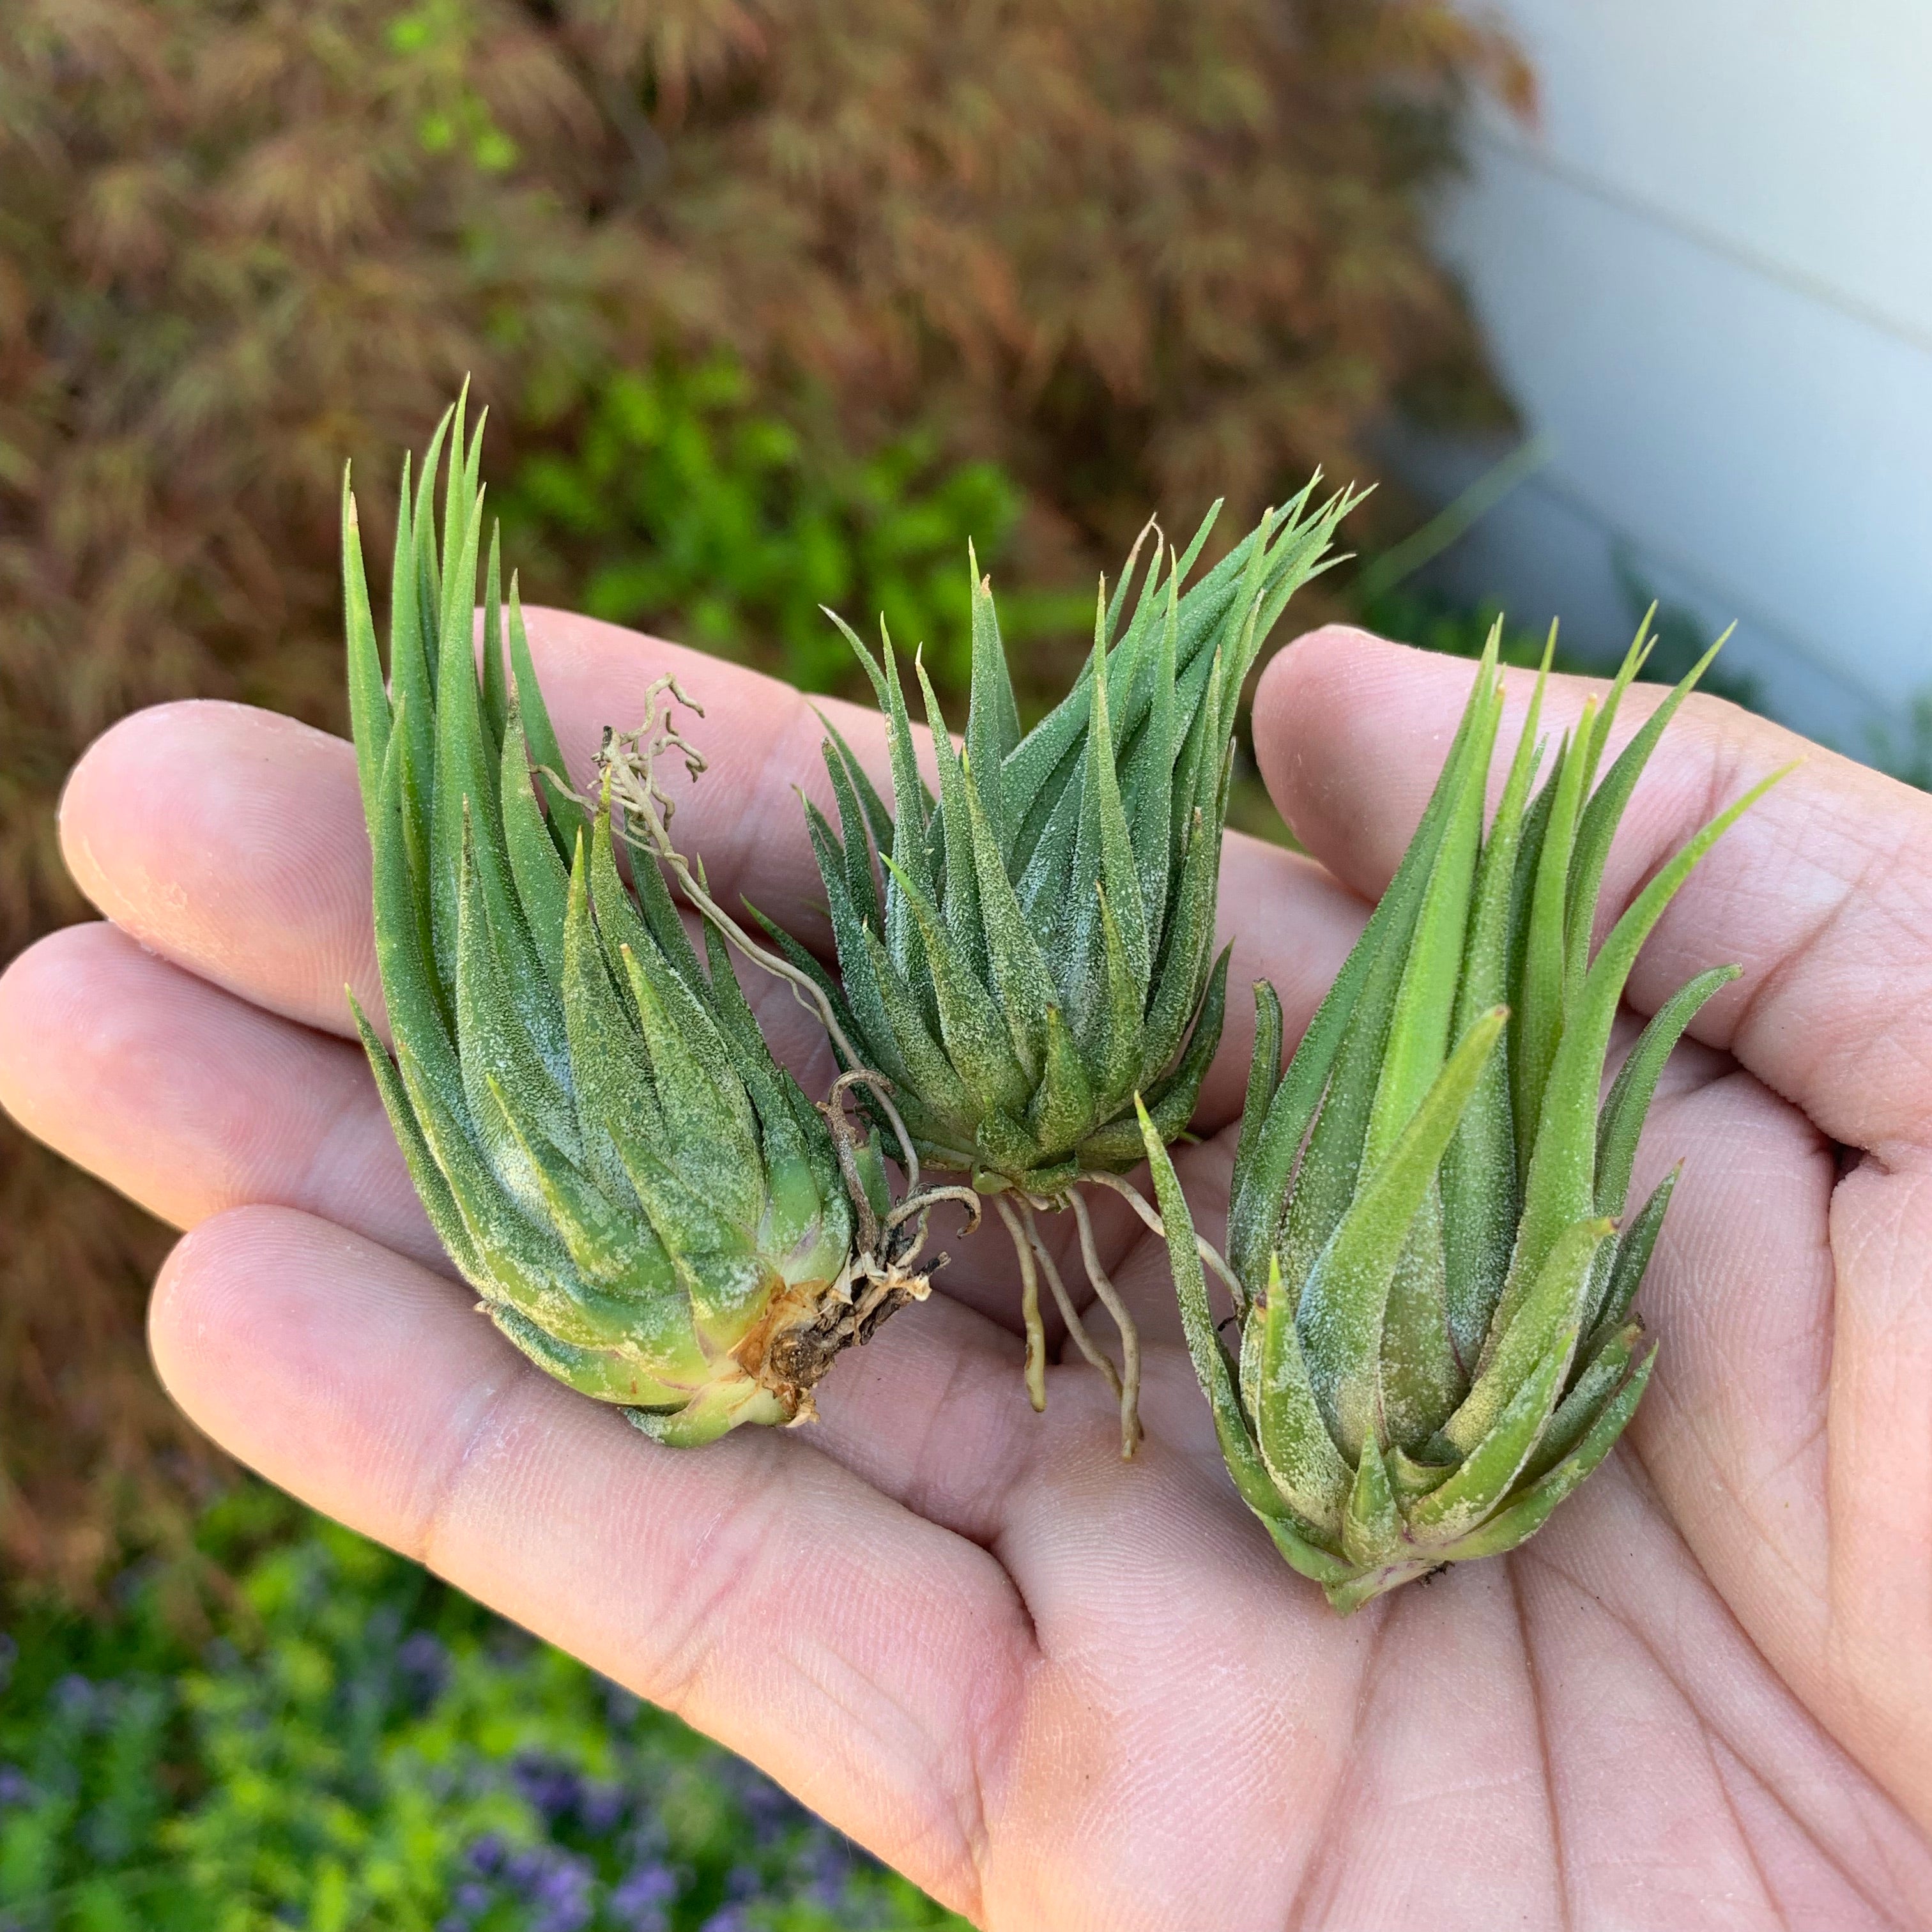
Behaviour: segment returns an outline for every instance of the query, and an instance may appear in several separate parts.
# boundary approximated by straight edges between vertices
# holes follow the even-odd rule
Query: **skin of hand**
[[[529,1367],[474,1311],[419,1212],[351,1031],[344,982],[377,1012],[364,840],[350,746],[278,716],[214,703],[161,706],[106,733],[73,774],[61,818],[68,863],[106,919],[41,940],[0,982],[0,1100],[26,1127],[186,1232],[155,1288],[152,1345],[164,1382],[201,1427],[271,1480],[431,1569],[755,1760],[832,1822],[992,1932],[1379,1932],[1379,1928],[1896,1928],[1932,1922],[1932,800],[1715,700],[1692,698],[1643,777],[1610,864],[1600,926],[1701,820],[1796,752],[1808,757],[1700,866],[1646,950],[1629,993],[1637,1016],[1713,963],[1742,965],[1668,1068],[1639,1156],[1635,1200],[1681,1155],[1688,1164],[1639,1305],[1661,1348],[1651,1393],[1616,1456],[1529,1545],[1339,1618],[1281,1562],[1231,1487],[1181,1342],[1164,1257],[1114,1201],[1096,1202],[1103,1248],[1150,1342],[1141,1456],[1121,1464],[1112,1398],[1070,1348],[1037,1418],[1022,1391],[1012,1256],[1000,1234],[958,1243],[934,1294],[833,1369],[811,1429],[741,1430],[703,1451],[668,1450]],[[1279,656],[1256,701],[1258,761],[1309,858],[1229,836],[1221,901],[1238,986],[1265,971],[1298,1035],[1414,829],[1467,691],[1472,667],[1330,628]],[[827,935],[794,786],[822,784],[817,722],[797,694],[752,674],[589,620],[544,612],[531,621],[539,670],[580,782],[604,723],[627,724],[666,668],[704,703],[711,772],[681,800],[677,830],[728,904],[741,892],[819,945]],[[1217,1238],[1250,1036],[1238,1000],[1181,1170],[1206,1232]],[[787,993],[746,984],[809,1091],[824,1090],[831,1064]],[[1563,729],[1593,686],[1557,679],[1547,722]],[[840,724],[882,765],[877,724],[854,710]],[[1528,680],[1511,677],[1504,742],[1520,723]],[[1619,740],[1660,693],[1636,688]]]

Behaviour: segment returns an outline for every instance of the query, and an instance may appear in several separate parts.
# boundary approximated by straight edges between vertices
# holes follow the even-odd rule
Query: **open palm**
[[[68,862],[107,919],[43,940],[0,982],[0,1097],[27,1126],[189,1232],[166,1265],[153,1306],[155,1357],[183,1406],[238,1456],[737,1748],[944,1900],[998,1932],[1275,1932],[1286,1927],[1852,1927],[1932,1924],[1932,801],[1822,752],[1752,812],[1699,868],[1647,948],[1630,988],[1640,1012],[1706,965],[1742,964],[1666,1073],[1640,1157],[1635,1199],[1681,1154],[1688,1164],[1640,1305],[1662,1347],[1652,1393],[1613,1460],[1528,1547],[1338,1618],[1279,1558],[1228,1481],[1178,1332],[1163,1251],[1110,1198],[1096,1203],[1104,1249],[1150,1342],[1144,1449],[1124,1466],[1112,1396],[1072,1353],[1036,1418],[1022,1389],[1011,1251],[999,1233],[958,1244],[935,1294],[835,1369],[811,1430],[740,1431],[702,1452],[664,1450],[530,1368],[476,1313],[421,1216],[350,1029],[344,982],[376,1010],[367,851],[350,746],[267,713],[198,704],[146,712],[110,731],[76,770],[62,812]],[[1264,775],[1317,862],[1230,836],[1221,898],[1237,978],[1272,977],[1298,1032],[1414,827],[1472,670],[1335,630],[1293,646],[1263,681],[1256,734]],[[784,686],[608,626],[539,612],[532,640],[567,751],[587,766],[602,724],[632,723],[653,676],[674,668],[706,707],[712,771],[683,802],[677,829],[728,903],[740,892],[814,941],[826,938],[794,785],[818,772],[816,720]],[[1641,782],[1604,889],[1606,920],[1709,812],[1792,754],[1790,735],[1703,699],[1690,704]],[[1232,1024],[1181,1168],[1206,1232],[1217,1234],[1248,1035]],[[826,1086],[830,1063],[782,988],[747,987],[810,1090]],[[1572,720],[1589,687],[1557,680],[1555,724]],[[863,753],[880,743],[856,712],[841,721]]]

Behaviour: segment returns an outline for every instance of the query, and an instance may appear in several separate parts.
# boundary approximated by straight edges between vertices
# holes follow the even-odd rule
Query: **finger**
[[[108,917],[166,957],[285,1016],[339,1032],[352,1031],[340,990],[346,982],[374,1011],[380,1007],[369,911],[369,855],[351,747],[292,721],[238,706],[197,702],[160,706],[121,722],[90,747],[70,778],[60,811],[63,853],[77,883]],[[792,784],[811,779],[820,728],[804,698],[788,686],[702,654],[565,613],[529,613],[532,649],[575,784],[590,788],[603,728],[640,721],[652,680],[670,672],[720,721],[706,738],[712,770],[688,793],[676,774],[680,837],[704,856],[716,890],[728,904],[743,892],[811,938],[824,917],[810,902],[815,874]],[[856,746],[879,735],[878,721],[845,708]]]
[[[370,859],[349,746],[292,721],[232,705],[199,703],[164,706],[122,722],[92,746],[71,776],[62,806],[62,848],[76,880],[107,916],[164,956],[278,1013],[338,1033],[351,1030],[342,987],[349,984],[371,1012],[380,1013],[368,908]],[[742,893],[821,951],[829,943],[820,887],[794,787],[831,803],[818,751],[821,727],[806,700],[788,686],[698,653],[565,613],[530,613],[532,652],[577,782],[588,786],[602,727],[641,717],[650,681],[669,670],[708,707],[702,736],[712,767],[694,787],[674,775],[679,838],[704,860],[718,898],[730,905]],[[1238,1112],[1252,1034],[1248,982],[1264,974],[1277,981],[1292,1020],[1311,1010],[1366,916],[1360,904],[1304,858],[1230,834],[1224,866],[1224,934],[1236,936],[1226,1042],[1204,1090],[1200,1118],[1211,1131]],[[826,702],[862,759],[883,766],[883,729],[875,713]]]
[[[447,1266],[410,1184],[360,1048],[287,1022],[145,952],[115,926],[102,922],[69,928],[40,941],[0,975],[0,1103],[23,1127],[166,1221],[184,1228],[230,1208],[251,1202],[274,1203],[321,1215],[436,1267]]]
[[[373,1012],[381,1010],[370,913],[370,861],[357,796],[352,750],[346,743],[293,720],[242,705],[200,700],[158,706],[118,722],[91,746],[70,774],[59,806],[62,856],[78,886],[110,921],[164,958],[274,1012],[344,1035],[354,1031],[343,988],[350,985]]]
[[[1670,854],[1724,805],[1795,758],[1806,762],[1748,812],[1694,871],[1647,945],[1629,986],[1631,1004],[1647,1013],[1694,974],[1720,962],[1738,962],[1744,975],[1702,1010],[1695,1036],[1730,1052],[1838,1141],[1886,1154],[1925,1149],[1932,1131],[1932,800],[1728,704],[1694,695],[1665,734],[1635,792],[1606,873],[1600,921],[1613,918]],[[1256,754],[1276,802],[1311,850],[1357,890],[1371,894],[1384,885],[1420,816],[1474,672],[1472,665],[1334,628],[1312,634],[1275,658],[1256,700]],[[1544,718],[1552,734],[1573,723],[1600,681],[1565,677],[1552,680]],[[1504,742],[1522,721],[1532,674],[1508,673]],[[1627,698],[1618,737],[1625,738],[1664,694],[1640,685]]]
[[[452,1286],[360,1238],[289,1210],[256,1208],[210,1220],[177,1246],[158,1285],[152,1326],[155,1359],[170,1391],[196,1422],[243,1460],[321,1510],[424,1562],[441,1576],[757,1761],[814,1808],[956,1906],[974,1910],[984,1757],[1034,1654],[1028,1618],[1008,1578],[986,1552],[888,1500],[791,1432],[746,1429],[700,1454],[664,1449],[523,1364]]]

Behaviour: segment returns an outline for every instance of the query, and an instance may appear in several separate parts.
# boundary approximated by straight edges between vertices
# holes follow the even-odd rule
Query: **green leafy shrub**
[[[802,1810],[759,1774],[556,1651],[536,1643],[383,1550],[250,1486],[218,1508],[202,1527],[206,1553],[236,1574],[230,1599],[196,1643],[185,1640],[163,1574],[131,1580],[116,1612],[86,1619],[46,1610],[16,1620],[10,1683],[0,1694],[0,1928],[14,1932],[904,1932],[962,1924]]]
[[[1932,688],[1920,691],[1905,706],[1901,728],[1895,730],[1880,727],[1871,733],[1871,761],[1882,770],[1922,790],[1932,790]]]
[[[536,585],[573,584],[576,607],[614,622],[674,632],[681,640],[732,657],[771,662],[802,688],[823,691],[849,680],[852,656],[821,607],[838,610],[866,627],[881,614],[897,640],[926,645],[928,668],[944,685],[964,682],[970,649],[967,545],[976,544],[982,568],[998,562],[1022,510],[1022,494],[1006,472],[986,461],[944,466],[930,434],[908,434],[861,457],[760,408],[742,366],[722,356],[688,369],[662,362],[648,373],[618,374],[600,390],[570,446],[531,454],[501,502],[508,548]],[[1070,632],[1090,614],[1086,595],[1034,592],[1002,598],[1010,648],[1054,629]]]

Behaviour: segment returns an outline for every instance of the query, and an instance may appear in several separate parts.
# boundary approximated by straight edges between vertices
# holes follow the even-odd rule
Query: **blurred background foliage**
[[[804,1811],[758,1773],[576,1662],[502,1623],[410,1564],[250,1482],[206,1512],[190,1552],[125,1573],[107,1610],[84,1617],[44,1592],[17,1600],[0,1674],[0,1924],[15,1932],[908,1932],[964,1926]]]
[[[1394,407],[1490,418],[1500,409],[1459,296],[1423,245],[1426,193],[1454,165],[1454,112],[1472,87],[1526,103],[1528,79],[1504,41],[1432,0],[12,0],[0,14],[0,956],[85,912],[58,862],[52,808],[64,771],[88,738],[135,706],[196,694],[242,698],[340,724],[334,493],[350,459],[378,547],[398,452],[416,443],[466,373],[494,407],[489,455],[526,593],[658,626],[824,687],[844,671],[812,607],[830,600],[958,665],[965,536],[1016,599],[1022,681],[1047,689],[1073,660],[1096,568],[1112,562],[1150,508],[1178,527],[1226,494],[1231,531],[1320,462],[1339,478],[1370,473],[1365,438]],[[184,1548],[194,1514],[226,1476],[154,1389],[141,1341],[140,1307],[166,1232],[0,1128],[0,1550],[10,1570],[86,1595],[134,1545]]]
[[[922,643],[934,679],[957,688],[966,678],[969,657],[968,543],[991,561],[1006,552],[1024,501],[1008,471],[987,460],[946,464],[930,428],[898,435],[862,454],[842,447],[833,427],[814,434],[761,410],[742,364],[716,356],[691,368],[662,358],[647,370],[616,374],[597,394],[568,446],[531,452],[500,502],[508,554],[533,584],[568,585],[574,607],[615,622],[670,632],[682,641],[728,655],[743,655],[747,641],[788,680],[815,691],[847,682],[854,661],[824,608],[884,619],[896,639]],[[1017,654],[1092,622],[1088,592],[1023,588],[1002,596],[1003,634]]]

